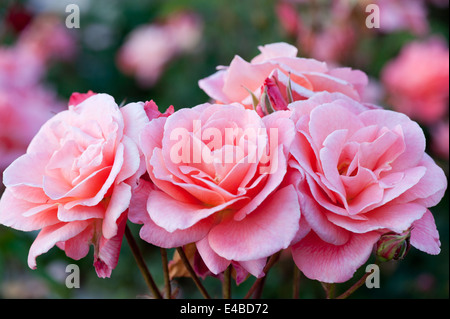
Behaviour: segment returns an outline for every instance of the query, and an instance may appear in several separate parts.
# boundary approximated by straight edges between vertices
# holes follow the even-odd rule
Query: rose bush
[[[439,236],[431,213],[427,208],[436,205],[443,197],[447,184],[445,174],[425,152],[425,138],[420,126],[401,113],[380,109],[371,109],[339,93],[320,93],[305,101],[293,102],[290,107],[296,128],[295,139],[291,146],[292,159],[289,166],[297,173],[290,174],[288,182],[294,184],[298,192],[302,214],[301,225],[302,239],[292,247],[293,258],[299,268],[307,277],[325,282],[342,282],[351,278],[353,274],[368,258],[381,234],[388,232],[401,233],[409,229],[411,233],[411,245],[430,254],[437,254],[440,250]]]

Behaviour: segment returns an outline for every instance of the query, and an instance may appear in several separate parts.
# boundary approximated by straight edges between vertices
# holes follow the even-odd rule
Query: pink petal
[[[117,222],[120,217],[129,207],[132,195],[131,186],[125,183],[120,183],[114,187],[110,200],[104,213],[103,223],[102,228],[102,234],[106,239],[110,239],[117,235],[118,229]]]
[[[139,185],[133,193],[128,215],[131,222],[144,225],[140,231],[140,237],[144,240],[154,245],[166,248],[172,248],[195,242],[206,236],[214,221],[214,218],[207,218],[200,221],[193,226],[187,229],[169,232],[155,224],[150,218],[150,216],[147,211],[147,202],[149,193],[154,190],[154,186],[149,182],[141,180]]]
[[[377,125],[380,127],[386,127],[387,129],[394,130],[396,126],[400,124],[403,132],[405,146],[405,150],[402,154],[398,156],[392,164],[393,171],[401,171],[408,168],[416,166],[420,161],[422,159],[425,148],[425,138],[422,130],[418,124],[410,120],[406,115],[388,110],[377,109],[375,110],[370,110],[362,113],[358,116],[365,126],[373,125]]]
[[[204,205],[185,203],[171,197],[163,192],[154,190],[150,192],[147,204],[147,209],[151,219],[159,226],[170,232],[190,228],[198,222],[210,216],[227,208],[236,202],[242,200],[242,198],[238,198],[220,205],[208,208]]]
[[[149,123],[149,120],[146,113],[144,109],[143,103],[130,103],[120,108],[123,117],[124,125],[124,135],[128,136],[135,144],[139,144],[139,136],[144,127]]]
[[[20,199],[15,197],[9,188],[6,188],[0,201],[0,223],[6,226],[25,231],[31,231],[40,229],[60,222],[57,216],[57,204],[39,204],[27,202],[26,200]]]
[[[221,273],[230,265],[231,261],[224,258],[215,253],[213,249],[209,246],[207,236],[196,242],[197,249],[203,261],[208,268],[212,273],[217,275]]]
[[[251,63],[261,63],[266,61],[272,59],[279,57],[291,57],[295,58],[297,56],[298,50],[295,46],[285,43],[281,42],[279,43],[273,43],[258,47],[261,53],[259,55],[252,59]]]
[[[223,92],[225,70],[220,70],[210,76],[199,81],[198,84],[201,89],[204,90],[207,95],[211,97],[215,100],[224,103],[230,103],[231,101]]]
[[[421,205],[410,203],[404,203],[406,204],[392,205],[385,205],[364,214],[367,219],[365,220],[355,220],[347,217],[329,213],[327,215],[328,219],[335,224],[354,233],[365,233],[373,230],[384,229],[389,229],[397,233],[401,233],[410,227],[414,221],[421,218],[426,211],[426,208]]]
[[[211,247],[218,255],[229,260],[242,261],[253,260],[269,256],[282,249],[287,248],[297,232],[300,215],[300,210],[297,195],[292,185],[290,185],[276,192],[266,200],[256,209],[242,220],[238,221],[233,218],[224,221],[212,228],[208,236],[209,243]]]
[[[121,219],[118,220],[118,225],[116,234],[112,238],[106,239],[103,235],[97,244],[94,255],[94,266],[98,277],[103,278],[110,277],[112,271],[116,266],[118,262],[122,241],[127,219],[126,215],[122,215]]]
[[[356,270],[367,261],[373,249],[373,245],[377,242],[380,236],[377,232],[371,232],[363,234],[352,234],[348,242],[342,245],[335,245],[324,242],[313,232],[291,248],[294,261],[298,267],[308,278],[324,282],[331,283],[344,282],[351,279]]]
[[[35,269],[36,267],[36,257],[47,252],[51,248],[59,242],[68,240],[76,236],[89,226],[92,221],[76,221],[78,222],[61,223],[45,227],[39,233],[32,245],[31,245],[28,257],[28,264],[30,268]]]
[[[394,200],[397,203],[414,201],[422,204],[427,207],[432,207],[439,203],[445,193],[447,186],[447,179],[443,171],[434,161],[430,156],[425,153],[422,160],[419,165],[426,168],[426,171],[422,178],[414,185]]]
[[[265,78],[267,78],[274,67],[271,63],[254,64],[248,63],[239,56],[235,56],[230,65],[225,76],[224,81],[223,92],[233,101],[243,101],[249,94],[247,89],[253,92],[263,84]]]
[[[411,233],[410,241],[411,245],[420,250],[425,252],[429,254],[436,255],[440,253],[440,245],[439,234],[437,230],[434,218],[431,212],[427,210],[423,217],[413,223]]]

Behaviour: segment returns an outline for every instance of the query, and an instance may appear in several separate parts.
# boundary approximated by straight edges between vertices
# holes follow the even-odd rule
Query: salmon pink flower
[[[295,102],[290,105],[297,132],[291,147],[292,160],[290,164],[291,169],[297,170],[297,175],[290,175],[290,179],[298,191],[302,214],[301,224],[302,234],[297,239],[303,238],[292,247],[293,258],[299,268],[307,277],[325,282],[342,282],[351,278],[353,274],[368,258],[381,235],[387,233],[402,233],[411,228],[410,244],[426,253],[437,254],[440,250],[439,237],[432,214],[427,208],[438,204],[445,192],[447,181],[442,169],[425,153],[425,138],[420,126],[401,113],[380,109],[369,108],[339,93],[320,93],[306,101]]]
[[[449,50],[446,43],[439,38],[433,38],[424,42],[416,41],[405,46],[397,58],[389,62],[384,68],[381,75],[382,81],[386,88],[389,102],[395,110],[404,113],[418,122],[428,125],[438,122],[443,119],[448,111],[449,91]],[[427,60],[427,64],[422,62]]]
[[[140,137],[140,146],[144,154],[146,167],[152,183],[143,179],[133,196],[129,217],[132,222],[144,224],[139,234],[143,240],[160,247],[171,248],[195,242],[199,253],[206,265],[213,274],[220,274],[231,264],[241,267],[255,276],[262,276],[267,257],[290,245],[298,228],[300,213],[294,186],[279,187],[286,173],[289,145],[293,138],[294,128],[288,111],[279,111],[262,118],[254,110],[247,110],[241,105],[202,104],[191,109],[182,109],[170,116],[154,119],[145,127]]]
[[[199,86],[215,101],[226,104],[236,102],[243,104],[249,109],[255,108],[255,97],[258,102],[265,101],[260,96],[268,89],[274,91],[273,82],[277,85],[285,104],[294,101],[310,98],[314,93],[323,91],[343,93],[357,100],[361,99],[364,88],[368,82],[367,76],[361,71],[348,68],[329,68],[326,63],[311,59],[297,57],[297,48],[286,43],[274,43],[259,47],[261,53],[249,62],[236,55],[228,67],[219,67],[216,73],[199,81]]]
[[[94,245],[94,265],[99,277],[109,277],[117,263],[126,221],[126,213],[139,172],[141,158],[137,143],[139,131],[149,120],[144,110],[143,103],[130,103],[120,109],[111,96],[104,94],[90,94],[84,101],[79,94],[70,101],[78,100],[79,104],[70,104],[68,110],[59,113],[45,123],[29,145],[26,154],[18,158],[5,170],[3,179],[6,189],[0,201],[0,224],[24,231],[40,230],[29,251],[28,264],[30,268],[36,268],[36,257],[46,252],[55,245],[64,250],[67,256],[77,260],[88,254],[90,244]]]

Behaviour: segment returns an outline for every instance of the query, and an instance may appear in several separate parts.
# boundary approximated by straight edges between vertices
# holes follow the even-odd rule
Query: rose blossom
[[[388,96],[389,102],[395,110],[404,113],[412,118],[425,124],[431,124],[441,119],[446,113],[448,109],[449,89],[449,51],[445,42],[438,38],[434,38],[423,42],[413,42],[405,46],[400,53],[398,57],[386,64],[381,75],[382,81],[386,88]]]
[[[368,80],[367,76],[361,71],[348,68],[328,68],[327,64],[316,60],[296,57],[298,49],[286,43],[274,43],[259,47],[261,53],[249,62],[236,55],[232,61],[229,67],[219,67],[216,73],[199,81],[199,86],[213,99],[221,103],[227,103],[238,102],[250,109],[254,107],[254,97],[260,100],[262,95],[266,90],[267,83],[276,83],[278,91],[286,102],[308,99],[316,92],[326,91],[333,92],[341,92],[359,101]],[[284,103],[280,106],[275,105],[275,110],[285,109],[288,103]],[[290,84],[291,96],[287,93]],[[269,96],[274,93],[268,92]]]
[[[148,121],[143,103],[131,103],[120,109],[110,95],[90,93],[71,99],[82,103],[69,105],[69,109],[57,114],[43,125],[28,147],[26,154],[20,157],[5,170],[3,179],[6,189],[0,202],[0,223],[22,231],[41,230],[29,251],[28,262],[29,268],[36,268],[36,257],[46,252],[55,245],[64,250],[66,255],[74,259],[80,259],[88,253],[90,243],[94,246],[94,266],[99,277],[109,277],[117,262],[126,220],[126,213],[131,197],[131,193],[140,171],[140,153],[137,146],[138,132]]]
[[[368,258],[381,234],[389,232],[401,233],[409,229],[411,233],[410,241],[412,246],[431,254],[438,254],[440,250],[439,236],[431,212],[426,208],[436,205],[444,195],[447,183],[444,173],[425,152],[425,138],[420,126],[403,114],[381,109],[371,109],[339,93],[321,93],[306,101],[295,102],[290,105],[297,132],[291,147],[292,159],[289,166],[297,173],[290,174],[286,183],[292,182],[297,189],[302,212],[300,241],[292,247],[293,258],[298,267],[307,277],[325,282],[342,282],[351,278],[353,274]]]
[[[144,224],[139,234],[143,240],[160,247],[170,248],[195,243],[199,253],[211,273],[219,274],[232,264],[243,268],[255,276],[262,276],[267,257],[289,246],[298,228],[300,213],[296,193],[292,185],[279,187],[286,173],[288,148],[294,132],[293,123],[289,119],[289,111],[281,111],[262,118],[252,110],[247,110],[241,105],[202,104],[190,109],[182,109],[167,118],[153,119],[144,129],[140,137],[140,145],[145,157],[147,170],[153,184],[143,179],[133,196],[129,217],[132,222]]]

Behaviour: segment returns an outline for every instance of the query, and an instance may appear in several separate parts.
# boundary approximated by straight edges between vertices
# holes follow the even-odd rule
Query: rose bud
[[[399,233],[389,232],[381,236],[379,240],[376,245],[376,254],[380,261],[388,261],[393,259],[396,260],[403,259],[406,255],[409,250],[410,246],[410,241],[411,229],[408,230],[400,234]]]

